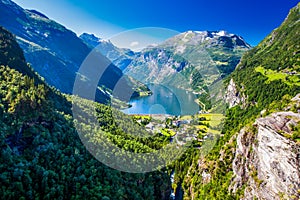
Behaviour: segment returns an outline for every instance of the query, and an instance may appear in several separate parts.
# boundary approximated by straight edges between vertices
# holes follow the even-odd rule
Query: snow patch
[[[225,36],[227,33],[223,30],[220,31],[215,34],[218,36]]]

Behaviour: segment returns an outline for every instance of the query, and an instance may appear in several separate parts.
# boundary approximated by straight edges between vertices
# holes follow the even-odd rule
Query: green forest
[[[1,27],[0,34],[1,47],[0,88],[0,124],[1,149],[0,182],[1,198],[8,199],[134,199],[165,199],[169,193],[169,177],[165,170],[158,171],[145,174],[130,174],[112,169],[102,164],[92,156],[82,144],[74,125],[71,108],[72,104],[72,97],[64,95],[46,84],[28,67],[13,35]],[[122,145],[126,150],[149,151],[158,147],[164,143],[165,137],[154,137],[153,141],[138,140],[130,138],[112,125],[110,107],[103,105],[97,104],[98,114],[103,126],[107,127],[111,138],[118,145]],[[80,104],[88,106],[95,103],[82,99]]]

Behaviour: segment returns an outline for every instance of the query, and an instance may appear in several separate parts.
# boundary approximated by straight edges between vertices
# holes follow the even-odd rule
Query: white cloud
[[[134,41],[130,43],[130,47],[135,47],[139,45],[139,42],[138,41]]]

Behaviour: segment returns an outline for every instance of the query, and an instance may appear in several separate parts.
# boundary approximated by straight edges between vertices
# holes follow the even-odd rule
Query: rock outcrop
[[[233,79],[231,79],[229,84],[227,88],[225,99],[226,103],[230,104],[229,105],[229,108],[233,107],[242,103],[243,106],[245,104],[246,97],[239,91],[238,90],[235,83]]]
[[[237,137],[237,146],[235,156],[233,163],[233,169],[235,177],[233,180],[231,189],[235,192],[239,189],[246,185],[243,199],[248,200],[256,198],[261,199],[275,200],[284,199],[300,199],[300,174],[299,170],[300,164],[300,145],[287,137],[293,133],[292,127],[300,123],[300,114],[291,112],[278,112],[264,118],[257,119],[254,125],[254,130],[250,130],[245,128],[240,131]]]

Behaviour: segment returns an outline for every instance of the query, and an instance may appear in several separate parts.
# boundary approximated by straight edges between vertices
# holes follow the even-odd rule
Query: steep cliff
[[[240,91],[239,91],[233,79],[231,79],[229,84],[228,84],[225,96],[225,100],[227,104],[228,102],[229,108],[231,108],[237,105],[242,104],[244,107],[245,105],[246,98],[245,95]]]
[[[292,136],[298,130],[293,130],[293,127],[299,126],[300,118],[300,114],[292,112],[276,112],[267,117],[257,119],[254,125],[256,130],[254,133],[246,129],[243,129],[238,133],[236,150],[233,165],[234,178],[232,182],[233,186],[232,187],[234,193],[245,185],[244,197],[241,199],[272,199],[279,200],[281,197],[285,199],[300,199],[300,175],[299,171],[300,163],[300,143],[292,140],[289,136]]]

